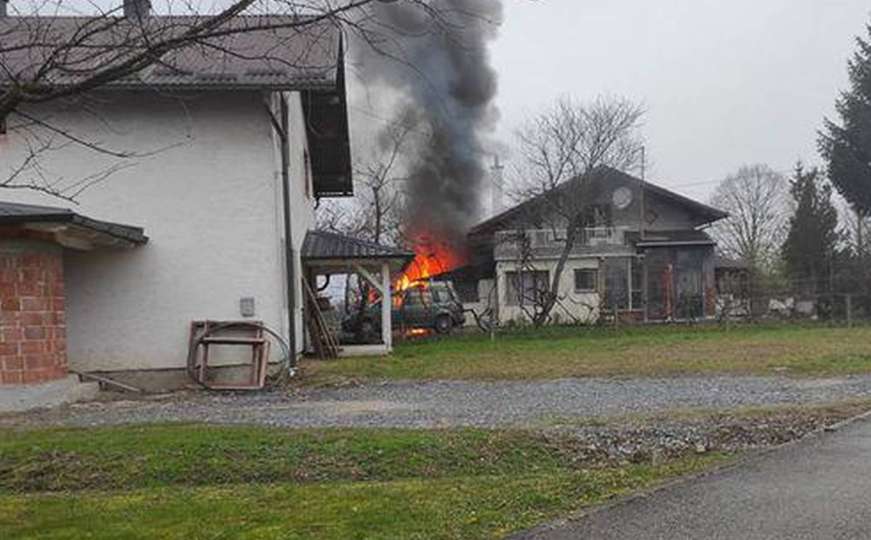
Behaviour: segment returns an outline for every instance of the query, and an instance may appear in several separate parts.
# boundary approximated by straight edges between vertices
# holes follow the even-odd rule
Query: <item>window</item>
[[[455,281],[454,285],[460,301],[464,303],[472,303],[479,302],[480,300],[477,281]]]
[[[403,307],[406,308],[427,307],[432,304],[432,295],[428,288],[421,287],[415,287],[408,289],[405,293],[403,303]]]
[[[6,135],[7,133],[7,118],[4,116],[0,116],[0,135]]]
[[[545,271],[524,271],[522,272],[507,272],[506,276],[507,280],[506,302],[508,306],[527,305],[533,305],[540,304],[543,297],[549,289],[549,272]]]
[[[576,292],[595,292],[598,288],[598,269],[577,269],[574,271],[575,289]]]

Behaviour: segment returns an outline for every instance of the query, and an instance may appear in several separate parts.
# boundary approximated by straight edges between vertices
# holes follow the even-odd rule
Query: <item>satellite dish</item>
[[[612,199],[613,205],[620,210],[624,210],[629,207],[632,202],[633,196],[632,191],[626,187],[620,187],[613,192]]]

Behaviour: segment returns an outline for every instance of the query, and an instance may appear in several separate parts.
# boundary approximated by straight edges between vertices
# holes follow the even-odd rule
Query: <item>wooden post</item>
[[[388,352],[392,352],[392,289],[390,279],[390,269],[388,263],[382,264],[382,295],[381,314],[382,340]]]
[[[845,295],[846,305],[846,315],[848,329],[852,327],[852,295],[850,294]]]

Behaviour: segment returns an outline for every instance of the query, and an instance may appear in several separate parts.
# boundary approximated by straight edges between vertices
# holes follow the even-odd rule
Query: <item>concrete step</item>
[[[0,386],[0,413],[19,412],[40,408],[55,407],[61,405],[95,398],[99,390],[99,384],[94,382],[81,382],[77,375],[70,375],[64,379],[38,384]]]

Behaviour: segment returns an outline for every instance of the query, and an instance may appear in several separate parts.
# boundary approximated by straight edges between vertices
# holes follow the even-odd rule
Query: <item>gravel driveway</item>
[[[528,382],[396,382],[337,389],[304,390],[296,393],[222,394],[186,393],[160,399],[86,403],[50,410],[0,417],[0,425],[65,425],[78,426],[171,421],[198,421],[233,424],[237,423],[295,427],[422,427],[475,426],[483,427],[539,424],[555,418],[610,416],[687,408],[733,408],[743,406],[832,402],[855,398],[871,398],[871,374],[837,379],[798,379],[783,377],[695,377],[660,379],[586,379]]]

